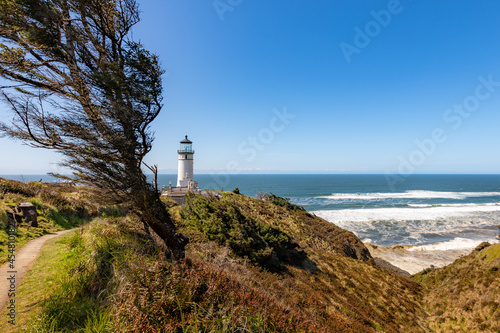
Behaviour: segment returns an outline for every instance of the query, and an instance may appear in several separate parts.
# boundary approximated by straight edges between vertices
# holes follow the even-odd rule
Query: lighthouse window
[[[180,148],[180,152],[189,153],[193,152],[192,145],[191,143],[181,143]]]

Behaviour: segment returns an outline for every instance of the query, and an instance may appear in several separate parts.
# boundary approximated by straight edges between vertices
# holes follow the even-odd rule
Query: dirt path
[[[69,230],[61,231],[43,236],[32,240],[23,246],[16,254],[14,264],[16,268],[12,269],[9,268],[10,263],[8,262],[4,264],[0,267],[0,309],[3,309],[9,298],[8,296],[11,283],[8,279],[14,277],[16,288],[21,282],[26,272],[31,268],[39,254],[42,247],[46,241],[74,230],[73,228]]]

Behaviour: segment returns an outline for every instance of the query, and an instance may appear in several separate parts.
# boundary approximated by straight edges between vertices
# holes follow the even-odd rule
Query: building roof
[[[187,136],[188,135],[186,135],[184,140],[180,141],[180,143],[187,144],[189,144],[193,142],[189,140]]]

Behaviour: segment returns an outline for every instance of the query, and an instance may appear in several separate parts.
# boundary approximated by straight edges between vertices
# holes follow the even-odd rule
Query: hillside
[[[9,223],[16,222],[16,243],[18,248],[30,240],[51,232],[68,229],[80,225],[99,213],[99,209],[105,209],[97,204],[90,194],[88,189],[67,184],[48,184],[40,182],[21,182],[0,178],[0,263],[6,262],[7,258],[8,237],[7,232]],[[25,201],[35,206],[37,213],[38,227],[33,227],[25,221],[19,209],[19,205]]]
[[[422,295],[419,283],[377,267],[366,248],[355,235],[312,215],[280,198],[271,195],[262,200],[231,193],[189,197],[186,205],[180,207],[167,202],[181,232],[189,236],[191,241],[187,249],[187,261],[172,263],[151,244],[146,233],[135,217],[117,208],[114,214],[104,214],[61,244],[62,248],[56,252],[58,267],[50,281],[39,284],[51,287],[39,296],[32,294],[29,285],[21,286],[20,306],[29,316],[16,328],[41,331],[81,331],[100,326],[99,331],[170,332],[402,332],[426,332],[427,328],[420,303]],[[54,267],[42,267],[41,272],[52,272]],[[37,297],[44,297],[38,302],[32,302]]]
[[[432,330],[436,332],[449,332],[453,331],[466,332],[500,332],[500,244],[492,245],[483,242],[470,255],[460,258],[450,265],[439,269],[427,269],[415,275],[414,279],[420,282],[424,287],[424,306],[429,315],[428,321]]]
[[[219,269],[250,290],[255,289],[256,294],[266,294],[304,322],[300,326],[306,331],[335,331],[348,330],[366,332],[381,330],[394,331],[421,331],[425,328],[418,318],[422,313],[419,304],[420,293],[419,286],[413,281],[391,273],[375,266],[368,251],[355,235],[308,213],[299,207],[290,204],[284,199],[273,196],[261,200],[225,192],[222,197],[192,197],[179,211],[179,223],[183,223],[183,231],[194,240],[189,249],[189,258]],[[267,255],[281,265],[281,269],[254,255],[255,251],[262,252],[263,245],[250,246],[251,251],[241,251],[238,241],[249,239],[269,239],[269,233],[284,240],[279,244],[268,240],[268,248],[273,250]],[[266,309],[253,309],[266,317]],[[288,331],[292,328],[286,325],[281,328]],[[254,237],[252,227],[257,231]],[[279,274],[270,274],[274,270]]]
[[[174,263],[168,260],[158,246],[154,246],[135,217],[121,207],[100,207],[85,189],[68,186],[3,181],[0,214],[12,212],[18,201],[36,202],[44,229],[36,230],[20,225],[21,233],[42,233],[50,228],[63,228],[59,223],[66,221],[86,221],[77,214],[100,216],[78,231],[49,246],[19,291],[18,305],[21,312],[19,324],[13,328],[2,322],[0,330],[19,331],[180,332],[446,332],[451,331],[494,332],[498,330],[500,286],[498,276],[500,245],[484,247],[444,268],[424,271],[409,279],[378,267],[363,243],[353,234],[321,219],[279,197],[268,195],[261,199],[252,198],[230,192],[188,197],[186,204],[180,207],[169,201],[165,201],[181,232],[190,237],[186,260]]]

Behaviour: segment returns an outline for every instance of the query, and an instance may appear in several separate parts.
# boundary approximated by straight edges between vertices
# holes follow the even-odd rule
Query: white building
[[[179,188],[189,187],[190,183],[194,182],[193,177],[194,151],[192,147],[192,141],[190,141],[186,135],[184,140],[180,141],[180,148],[178,151],[178,166],[177,187]]]
[[[185,195],[190,192],[194,192],[201,193],[201,191],[198,187],[198,183],[194,181],[194,151],[192,148],[192,141],[190,141],[186,135],[184,140],[180,141],[180,148],[178,151],[178,167],[177,186],[173,188],[171,183],[169,184],[168,189],[162,189],[162,194],[172,199],[181,205],[185,202]]]

